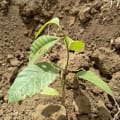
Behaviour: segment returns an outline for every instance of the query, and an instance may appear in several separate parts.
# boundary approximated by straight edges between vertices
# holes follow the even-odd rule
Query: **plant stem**
[[[61,70],[61,77],[62,91],[62,100],[63,98],[62,103],[65,107],[65,91],[66,79],[66,75],[68,67],[69,59],[69,51],[67,42],[66,37],[66,35],[64,38],[66,46],[66,50],[67,56],[66,62],[63,70]]]
[[[61,71],[61,78],[62,92],[62,97],[63,101],[62,99],[62,103],[65,107],[65,91],[66,79],[66,75],[68,67],[69,59],[69,53],[68,44],[66,39],[67,35],[65,33],[62,29],[60,25],[59,28],[63,35],[66,47],[66,52],[67,56],[66,61],[64,67]]]
[[[66,107],[65,104],[65,76],[64,72],[65,74],[64,70],[61,70],[61,80],[62,92],[62,103],[64,107]]]
[[[61,79],[62,93],[62,103],[65,108],[66,108],[66,112],[67,120],[68,120],[68,112],[66,107],[65,98],[66,94],[65,90],[66,80],[66,76],[68,68],[69,60],[69,51],[68,44],[66,38],[67,40],[67,35],[65,33],[62,29],[60,25],[59,28],[63,35],[66,47],[66,52],[67,56],[65,64],[63,68],[62,70],[61,68]]]

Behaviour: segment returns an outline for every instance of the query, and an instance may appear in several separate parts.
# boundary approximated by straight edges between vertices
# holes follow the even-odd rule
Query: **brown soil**
[[[68,68],[78,70],[82,68],[86,69],[90,69],[100,75],[102,79],[106,81],[112,90],[119,105],[120,105],[120,43],[118,37],[120,37],[120,6],[116,7],[115,1],[113,5],[110,9],[110,0],[75,0],[77,1],[69,0],[0,0],[0,120],[33,120],[32,116],[35,112],[38,105],[44,105],[52,103],[56,104],[60,104],[61,97],[54,97],[44,96],[38,95],[27,99],[21,103],[8,104],[8,91],[16,76],[19,71],[26,65],[28,61],[29,49],[31,44],[33,40],[34,33],[37,28],[48,20],[55,16],[59,17],[61,20],[61,24],[66,33],[67,33],[74,39],[80,39],[86,42],[86,50],[81,53],[70,53],[71,58],[69,63],[71,67]],[[112,98],[102,91],[95,86],[88,82],[80,81],[76,84],[73,73],[69,73],[67,77],[70,82],[70,86],[66,88],[67,90],[66,100],[68,113],[68,120],[111,120],[117,111],[116,107]],[[59,42],[48,54],[48,59],[60,65],[63,64],[65,57],[63,53],[64,49]],[[52,86],[61,92],[59,77]],[[115,39],[118,41],[116,46]]]

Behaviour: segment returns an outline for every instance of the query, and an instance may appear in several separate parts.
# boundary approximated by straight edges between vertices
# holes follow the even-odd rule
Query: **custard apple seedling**
[[[42,26],[39,29],[35,34],[35,39],[32,44],[30,49],[29,62],[25,69],[19,73],[14,81],[14,82],[10,88],[9,93],[9,102],[15,102],[23,100],[27,97],[31,97],[36,94],[53,95],[51,96],[59,95],[58,91],[53,88],[49,87],[50,84],[54,82],[57,76],[61,73],[61,80],[62,96],[63,100],[62,101],[63,105],[65,105],[65,98],[66,94],[65,90],[66,82],[66,74],[68,70],[69,56],[69,51],[79,52],[83,51],[85,47],[85,43],[82,41],[78,40],[74,40],[67,35],[65,33],[62,29],[59,23],[59,18],[56,17],[47,22]],[[64,41],[63,44],[65,45],[66,49],[67,57],[66,55],[66,60],[64,64],[64,66],[60,67],[56,65],[45,62],[40,62],[36,64],[36,61],[40,58],[44,56],[55,44],[58,40],[62,40]],[[83,71],[79,71],[75,73],[75,75],[78,79],[79,80],[81,79],[89,81],[94,84],[100,88],[104,91],[111,96],[113,96],[112,92],[105,82],[99,78],[96,74],[91,71],[87,71],[85,70]],[[58,26],[58,28],[62,34],[62,37],[60,37],[49,35],[41,35],[45,28],[50,24],[54,24]]]

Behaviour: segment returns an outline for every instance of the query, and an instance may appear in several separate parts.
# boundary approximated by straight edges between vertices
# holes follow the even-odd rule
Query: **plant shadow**
[[[54,120],[54,119],[50,117],[55,113],[59,112],[61,108],[59,105],[53,105],[55,104],[51,105],[50,105],[45,108],[42,112],[41,114],[46,117],[49,118],[51,119],[49,120]],[[58,116],[59,117],[55,119],[57,120],[66,120],[66,116],[65,115],[62,115]],[[55,114],[55,116],[56,116],[56,115]]]

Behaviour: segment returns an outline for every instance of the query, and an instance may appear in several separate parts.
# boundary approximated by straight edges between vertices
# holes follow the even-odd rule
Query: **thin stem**
[[[67,35],[65,33],[59,25],[59,28],[62,33],[63,34],[66,47],[66,53],[67,55],[66,62],[63,69],[61,69],[61,78],[62,92],[62,100],[63,98],[62,103],[65,107],[65,91],[66,79],[66,75],[68,67],[69,59],[69,53],[68,44],[66,38]]]
[[[65,41],[67,52],[67,57],[65,67],[65,73],[67,71],[69,60],[69,51],[68,44],[65,36]]]
[[[62,83],[62,91],[63,103],[65,106],[65,91],[66,79],[66,75],[68,67],[69,59],[69,51],[67,41],[65,36],[64,40],[65,38],[66,49],[67,57],[66,62],[64,68],[65,69],[61,71],[61,75],[62,81],[61,79]]]
[[[64,41],[65,41],[66,48],[66,52],[67,56],[66,61],[64,66],[61,70],[61,79],[62,93],[62,103],[65,108],[66,108],[66,112],[67,120],[68,120],[68,112],[66,107],[65,98],[66,94],[65,90],[66,80],[66,75],[68,71],[69,57],[69,51],[68,44],[66,39],[67,35],[65,33],[62,29],[60,25],[59,28],[60,32],[62,32]]]
[[[66,94],[65,90],[66,80],[66,76],[68,67],[69,59],[69,51],[67,42],[66,37],[66,35],[64,38],[66,46],[66,50],[67,56],[66,62],[64,67],[65,68],[61,70],[61,78],[62,92],[62,103],[65,108],[67,108],[66,107],[65,98]],[[68,113],[67,109],[66,109],[66,113],[67,119],[68,120]]]
[[[65,106],[63,107],[67,107],[65,105],[65,79],[64,70],[61,70],[61,80],[62,92],[62,104]]]

